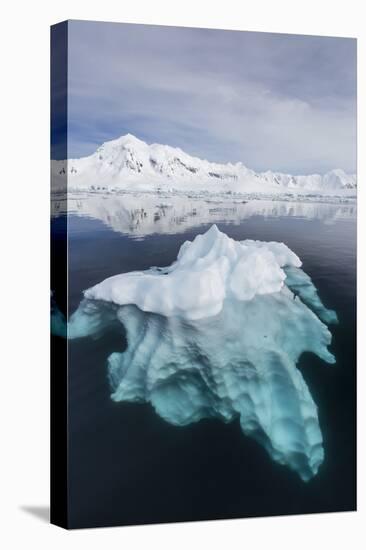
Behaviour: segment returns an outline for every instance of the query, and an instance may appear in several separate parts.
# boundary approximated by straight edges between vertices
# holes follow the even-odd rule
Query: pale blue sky
[[[69,157],[78,157],[92,153],[100,143],[129,132],[150,143],[157,142],[180,147],[190,154],[218,162],[239,161],[256,170],[272,169],[297,173],[324,172],[337,166],[354,173],[356,162],[356,41],[352,39],[138,25],[71,21],[69,27]]]

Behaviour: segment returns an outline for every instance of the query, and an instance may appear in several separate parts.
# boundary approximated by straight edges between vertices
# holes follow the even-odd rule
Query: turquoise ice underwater
[[[319,424],[317,408],[301,373],[296,367],[302,352],[312,352],[328,363],[334,363],[336,358],[327,350],[332,338],[326,325],[337,322],[336,313],[324,307],[310,278],[301,268],[301,260],[283,243],[252,241],[236,241],[219,231],[214,224],[207,232],[182,245],[175,262],[169,267],[122,274],[107,279],[84,292],[84,298],[69,320],[66,333],[69,339],[100,335],[117,321],[123,324],[127,334],[127,349],[122,353],[112,353],[107,361],[113,401],[149,402],[160,416],[173,425],[183,426],[212,416],[228,422],[239,416],[242,432],[256,439],[275,461],[291,468],[306,482],[316,474],[324,458],[323,440]]]

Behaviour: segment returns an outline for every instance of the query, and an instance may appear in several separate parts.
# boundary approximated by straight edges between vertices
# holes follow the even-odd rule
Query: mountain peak
[[[233,194],[260,193],[265,194],[314,191],[321,193],[346,189],[356,189],[356,175],[349,175],[340,169],[333,170],[322,176],[315,174],[304,176],[295,176],[269,171],[262,173],[256,173],[239,162],[235,164],[220,164],[194,157],[177,148],[156,143],[148,144],[131,133],[127,133],[113,140],[106,141],[89,157],[69,160],[67,169],[70,175],[69,186],[76,189],[90,188],[94,190],[125,189],[152,191],[159,189],[213,193]],[[63,166],[59,168],[60,175],[65,168]]]
[[[128,133],[126,134],[121,136],[112,140],[111,140],[104,142],[102,146],[115,145],[127,146],[128,145],[147,146],[146,142],[143,141],[132,134]]]

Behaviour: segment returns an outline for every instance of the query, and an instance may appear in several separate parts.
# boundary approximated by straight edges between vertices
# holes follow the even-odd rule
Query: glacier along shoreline
[[[319,424],[317,407],[301,374],[296,365],[302,352],[312,352],[328,363],[334,363],[336,358],[327,350],[332,338],[326,325],[338,322],[335,312],[324,307],[310,278],[301,268],[301,260],[284,243],[233,240],[213,225],[206,233],[184,243],[172,265],[164,268],[151,268],[142,272],[131,272],[111,277],[84,292],[84,297],[76,311],[70,316],[67,328],[67,338],[72,339],[100,334],[116,321],[123,324],[127,337],[127,348],[123,353],[115,352],[108,357],[108,373],[114,401],[149,402],[163,419],[176,426],[183,426],[204,418],[218,418],[227,423],[238,417],[243,433],[254,438],[265,448],[274,461],[292,468],[305,482],[315,476],[324,458],[323,440]]]

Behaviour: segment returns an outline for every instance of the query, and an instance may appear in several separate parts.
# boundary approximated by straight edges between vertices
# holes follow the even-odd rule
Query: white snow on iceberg
[[[265,448],[274,460],[295,470],[306,481],[316,474],[324,456],[322,438],[316,406],[301,373],[296,366],[303,351],[312,352],[328,363],[335,363],[334,357],[327,349],[331,341],[331,335],[325,323],[336,322],[336,314],[324,307],[310,278],[302,271],[300,259],[284,244],[233,240],[213,226],[205,234],[183,244],[174,263],[166,268],[152,268],[143,272],[132,272],[109,278],[85,292],[84,298],[68,323],[68,339],[97,334],[117,320],[123,324],[127,335],[127,349],[122,353],[113,353],[107,360],[114,401],[150,402],[160,416],[174,425],[183,426],[201,419],[213,417],[228,422],[238,417],[244,434],[252,436]]]
[[[142,272],[133,272],[112,277],[84,292],[86,298],[106,301],[121,305],[135,304],[143,311],[169,316],[178,316],[188,319],[199,319],[218,314],[222,310],[224,301],[228,299],[249,301],[256,296],[281,291],[286,275],[281,268],[286,265],[297,267],[301,265],[300,259],[282,243],[262,243],[248,240],[242,243],[229,238],[218,230],[214,224],[204,235],[198,235],[193,242],[186,241],[181,247],[176,261],[169,267],[161,269],[157,268]]]

